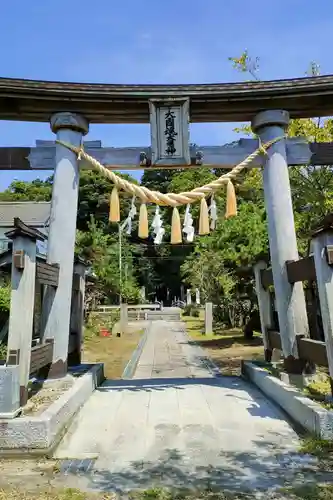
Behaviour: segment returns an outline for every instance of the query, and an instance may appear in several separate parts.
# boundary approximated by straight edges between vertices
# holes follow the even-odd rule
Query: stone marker
[[[128,306],[126,303],[122,303],[120,307],[120,334],[126,333],[128,324]]]
[[[191,305],[192,299],[191,294],[191,290],[189,289],[187,289],[186,296],[186,301],[187,305]]]
[[[212,334],[213,332],[213,306],[212,302],[207,302],[205,305],[205,334]]]

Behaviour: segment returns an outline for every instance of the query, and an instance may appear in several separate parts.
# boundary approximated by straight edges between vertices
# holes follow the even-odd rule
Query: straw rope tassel
[[[237,214],[237,204],[235,190],[233,183],[229,180],[227,184],[226,203],[226,209],[225,218],[227,218],[238,215]]]
[[[149,235],[148,219],[148,215],[146,203],[142,203],[140,206],[139,219],[139,223],[138,234],[139,238],[143,239],[147,239]]]
[[[110,197],[110,198],[109,221],[113,223],[114,222],[120,222],[120,204],[119,199],[118,190],[115,186],[112,190]]]
[[[171,244],[177,244],[182,243],[182,231],[180,217],[179,212],[177,207],[175,207],[174,206],[172,215],[171,236]]]
[[[199,227],[199,235],[206,235],[210,233],[209,222],[209,214],[207,202],[205,197],[202,197],[201,200],[200,210]]]

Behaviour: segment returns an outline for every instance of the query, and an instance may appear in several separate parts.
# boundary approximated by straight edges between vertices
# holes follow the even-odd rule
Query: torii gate
[[[188,122],[251,121],[253,131],[266,143],[284,135],[290,119],[333,115],[333,76],[320,76],[310,78],[230,84],[196,85],[107,85],[49,82],[0,78],[0,119],[49,122],[57,140],[79,147],[89,128],[89,123],[151,123],[151,148],[102,148],[100,143],[86,143],[86,151],[111,169],[141,168],[219,167],[230,168],[254,151],[258,145],[257,141],[246,139],[226,146],[204,147],[189,146]],[[332,145],[309,144],[302,138],[275,141],[264,157],[258,157],[252,166],[263,167],[264,192],[269,225],[269,241],[283,351],[290,369],[297,365],[296,334],[309,335],[304,295],[301,282],[290,286],[286,273],[285,261],[298,260],[298,254],[288,171],[288,165],[303,165],[311,162],[318,165],[333,163]],[[54,338],[53,362],[50,376],[57,377],[66,374],[72,280],[79,178],[79,162],[76,154],[60,144],[39,142],[36,148],[0,148],[0,169],[54,169],[54,177],[47,262],[60,264],[58,288],[50,291],[49,301],[50,307],[44,334],[45,339]],[[173,112],[173,141],[166,132],[166,115]]]

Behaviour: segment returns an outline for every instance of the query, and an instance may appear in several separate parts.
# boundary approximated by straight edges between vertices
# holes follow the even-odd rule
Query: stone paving
[[[299,437],[282,412],[253,387],[240,378],[221,376],[199,347],[190,344],[181,322],[156,321],[151,323],[147,339],[134,376],[131,380],[107,381],[94,393],[79,413],[55,454],[57,458],[67,459],[63,465],[74,485],[86,489],[123,492],[139,488],[151,488],[153,484],[176,487],[201,488],[218,486],[230,489],[267,488],[277,486],[301,473],[305,467],[312,467],[311,459],[298,454]],[[82,465],[82,476],[74,475],[76,466]]]

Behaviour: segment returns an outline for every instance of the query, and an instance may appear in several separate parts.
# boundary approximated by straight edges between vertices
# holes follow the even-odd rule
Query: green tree
[[[311,234],[311,227],[325,215],[333,210],[333,184],[332,165],[324,166],[306,165],[304,166],[293,167],[289,169],[295,219],[295,224],[300,254],[306,254],[308,247],[308,240]],[[311,142],[331,142],[333,138],[333,120],[329,118],[325,119],[320,118],[292,119],[287,132],[288,137],[303,136]],[[237,70],[243,73],[248,73],[254,80],[259,80],[259,58],[252,59],[246,50],[239,58],[229,58]],[[262,178],[260,170],[254,169],[245,175],[243,191],[255,193],[263,199]],[[319,76],[319,65],[311,61],[308,76]],[[246,125],[235,130],[251,135],[250,125]]]
[[[7,189],[0,194],[0,199],[3,201],[51,201],[53,176],[52,176],[44,181],[37,179],[30,182],[21,181],[17,180],[13,181]]]
[[[224,221],[223,214],[220,214],[216,230],[206,237],[197,239],[193,253],[186,261],[182,267],[183,276],[191,287],[200,289],[206,299],[212,301],[218,306],[217,313],[219,319],[230,326],[240,326],[244,323],[255,306],[255,300],[254,283],[252,273],[245,272],[252,264],[257,255],[268,252],[268,243],[265,211],[263,205],[259,205],[250,201],[240,203],[237,216]]]
[[[261,170],[252,169],[242,173],[236,186],[239,207],[238,216],[226,221],[219,217],[217,229],[211,235],[197,241],[192,255],[187,259],[182,268],[185,278],[192,287],[199,286],[207,298],[220,305],[224,312],[224,320],[227,310],[232,324],[230,309],[237,310],[243,321],[255,305],[254,283],[252,275],[238,271],[251,267],[256,257],[261,254],[268,254],[268,239]],[[332,167],[318,167],[310,165],[290,168],[290,177],[299,247],[301,253],[306,253],[311,226],[328,212],[332,211],[333,189]],[[298,119],[291,121],[288,131],[289,136],[305,136],[310,142],[333,141],[333,128],[331,119]],[[251,79],[259,80],[259,58],[252,58],[246,50],[239,58],[229,58],[236,70],[249,75]],[[252,135],[249,123],[235,129],[236,133]],[[318,74],[318,67],[313,63],[311,67],[311,74]],[[172,180],[173,185],[177,185],[178,176]]]
[[[105,233],[104,228],[91,217],[87,231],[77,231],[76,246],[76,253],[91,263],[92,272],[97,276],[96,288],[100,291],[99,295],[108,303],[115,303],[119,302],[120,293],[124,300],[130,302],[137,301],[139,297],[139,290],[135,276],[135,270],[133,264],[133,250],[125,235],[122,236],[121,255],[122,259],[122,268],[121,273],[119,264],[120,248],[118,235]]]

